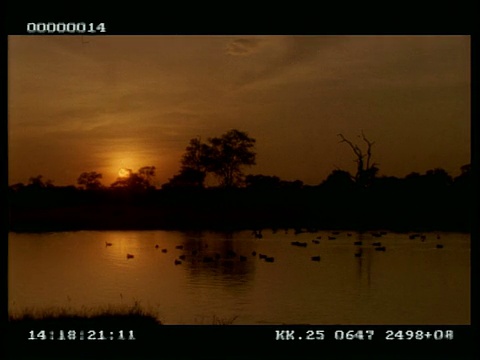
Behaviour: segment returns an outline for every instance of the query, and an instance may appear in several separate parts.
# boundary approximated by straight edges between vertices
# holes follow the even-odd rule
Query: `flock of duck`
[[[247,261],[247,256],[238,254],[234,250],[229,250],[223,255],[217,252],[210,256],[204,255],[198,259],[205,263],[211,263],[222,259],[233,259],[237,258],[242,262]],[[258,258],[268,263],[272,263],[276,260],[273,256],[269,256],[265,254],[258,253]],[[386,251],[386,248],[380,241],[370,243],[376,251]],[[409,240],[413,240],[420,238],[423,243],[426,239],[426,235],[419,233],[414,233],[409,235]],[[187,256],[183,254],[173,261],[175,265],[179,265],[186,260]],[[337,240],[337,235],[341,235],[339,231],[332,231],[331,234],[326,237],[329,240]],[[370,234],[375,238],[380,238],[388,233],[384,231],[372,232]],[[306,242],[293,241],[290,245],[300,247],[307,247],[308,243]],[[254,231],[252,234],[255,238],[260,239],[264,237],[260,231]],[[322,236],[318,236],[311,242],[316,245],[320,244]],[[363,252],[361,247],[354,254],[355,257],[361,257]],[[359,246],[363,246],[365,241],[354,241],[352,245]],[[192,250],[190,255],[195,256],[199,255],[201,249],[197,250]],[[321,257],[318,255],[310,257],[312,261],[320,261]],[[178,245],[174,248],[180,251],[184,249],[184,245]],[[127,253],[125,258],[130,259],[134,258],[134,254]],[[436,244],[436,249],[441,249],[445,246],[442,244]],[[162,248],[161,253],[168,253],[168,248]],[[257,257],[257,252],[254,251],[250,254],[254,257]],[[105,242],[106,247],[114,245],[109,242]],[[347,233],[348,238],[352,236],[352,233]],[[155,249],[159,249],[159,245],[155,244]],[[440,240],[440,234],[435,237]],[[204,248],[208,248],[208,245],[204,245]]]
[[[247,261],[248,257],[244,255],[237,254],[234,250],[227,250],[225,254],[221,254],[216,252],[212,255],[200,255],[199,253],[201,249],[197,250],[192,250],[190,255],[194,257],[198,255],[197,259],[205,263],[211,263],[217,261],[221,259],[233,259],[238,258],[239,261],[243,262]],[[268,255],[259,253],[258,258],[265,261],[270,263],[275,261],[275,257],[267,256]],[[175,265],[179,265],[187,259],[187,255],[183,254],[173,261]],[[182,250],[184,249],[183,245],[177,245],[174,249]],[[253,257],[257,257],[257,252],[253,251],[251,254]],[[161,249],[162,253],[167,253],[168,249],[165,248]],[[156,244],[155,247],[157,249],[160,247]],[[209,245],[204,245],[205,250]]]
[[[377,251],[386,251],[386,247],[382,246],[382,242],[373,242],[374,249]],[[291,242],[291,245],[301,247],[307,247],[307,242],[293,241],[295,242]],[[336,236],[327,236],[327,240],[336,240],[338,234],[339,236],[341,232],[335,231],[331,234]],[[387,232],[375,232],[370,234],[375,237],[380,237],[387,234]],[[312,244],[320,244],[321,236],[319,236],[312,240]],[[362,256],[362,250],[361,248],[354,254],[356,258]],[[321,257],[319,256],[314,256],[310,258],[313,261],[320,261]],[[364,241],[355,241],[353,244],[357,246],[362,246]],[[352,236],[351,233],[347,233],[348,238]]]

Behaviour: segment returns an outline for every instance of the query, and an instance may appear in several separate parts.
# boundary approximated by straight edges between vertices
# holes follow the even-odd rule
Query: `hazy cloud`
[[[258,159],[254,172],[280,176],[285,179],[300,179],[309,184],[319,183],[335,166],[351,170],[355,167],[349,148],[338,144],[338,131],[355,140],[361,128],[376,142],[374,158],[381,164],[381,174],[404,176],[408,172],[437,167],[456,170],[470,159],[470,37],[416,36],[172,36],[92,37],[85,44],[80,37],[35,37],[9,36],[9,151],[10,181],[24,181],[30,176],[40,173],[55,180],[57,184],[73,184],[81,171],[97,170],[103,173],[106,181],[113,180],[119,167],[126,166],[136,169],[143,165],[157,165],[159,181],[166,181],[178,170],[180,157],[191,138],[218,136],[232,128],[244,130],[257,139]]]
[[[262,48],[262,58],[258,59],[253,66],[243,65],[245,71],[236,79],[235,84],[239,89],[246,87],[251,90],[252,86],[269,87],[273,85],[276,86],[280,84],[290,84],[293,82],[308,82],[313,78],[317,79],[331,78],[336,75],[330,69],[336,66],[336,56],[340,49],[348,45],[351,40],[345,37],[321,37],[309,36],[305,37],[297,36],[274,36],[264,38],[264,44]]]

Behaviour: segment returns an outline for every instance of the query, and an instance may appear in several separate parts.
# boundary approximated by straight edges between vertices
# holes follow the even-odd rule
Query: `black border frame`
[[[1,340],[6,341],[10,359],[31,358],[67,359],[78,358],[116,358],[188,359],[192,358],[221,359],[287,358],[298,359],[336,358],[429,359],[475,359],[479,354],[475,340],[480,339],[480,333],[477,320],[479,298],[476,293],[478,278],[478,242],[479,230],[476,222],[479,218],[478,204],[474,202],[472,210],[472,222],[471,273],[472,291],[471,326],[318,326],[194,326],[166,326],[155,331],[146,329],[134,329],[138,334],[136,341],[123,343],[76,342],[29,342],[24,335],[9,327],[7,312],[3,312]],[[442,16],[429,12],[420,15],[417,9],[365,9],[368,15],[350,8],[356,19],[353,24],[343,9],[314,9],[302,8],[297,16],[296,9],[284,9],[291,13],[283,18],[270,14],[256,20],[253,15],[258,15],[258,6],[248,8],[242,5],[248,14],[243,14],[236,3],[225,9],[198,9],[142,8],[139,3],[122,8],[117,4],[105,15],[98,14],[98,5],[92,8],[82,2],[64,9],[56,7],[54,12],[43,4],[40,9],[33,9],[24,4],[19,4],[20,9],[14,9],[11,0],[2,11],[5,20],[2,39],[6,96],[2,102],[5,116],[1,150],[3,155],[1,171],[2,193],[6,195],[8,184],[8,35],[29,35],[26,31],[26,23],[56,21],[71,22],[106,22],[108,35],[249,35],[262,34],[275,35],[286,34],[325,35],[364,34],[467,35],[471,36],[472,90],[471,94],[472,118],[471,128],[472,162],[475,183],[479,185],[478,152],[478,105],[475,101],[478,97],[478,77],[479,41],[473,25],[473,9],[450,6]],[[373,329],[376,334],[384,334],[388,329],[399,330],[455,330],[455,339],[450,341],[401,341],[389,342],[380,337],[372,341],[352,341],[348,343],[332,339],[336,330],[352,330],[356,329]],[[275,330],[293,329],[303,334],[307,330],[324,330],[330,340],[318,341],[302,341],[298,340],[280,341],[275,340]],[[8,209],[2,200],[1,225],[4,240],[8,238]],[[3,271],[8,274],[8,242],[2,241]],[[474,188],[473,198],[478,199],[478,188]],[[8,280],[3,284],[8,293]],[[412,13],[419,17],[412,19]],[[84,17],[79,12],[87,12]],[[461,21],[456,25],[454,19]],[[201,15],[203,10],[208,16]],[[192,15],[197,18],[192,22]]]

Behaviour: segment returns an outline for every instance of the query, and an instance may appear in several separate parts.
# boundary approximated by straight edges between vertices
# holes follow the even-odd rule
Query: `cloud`
[[[234,80],[236,89],[259,87],[269,87],[273,85],[296,83],[305,81],[311,82],[312,78],[318,80],[318,78],[324,79],[326,77],[330,78],[333,76],[324,67],[330,67],[337,49],[342,47],[349,42],[349,38],[341,37],[295,36],[271,36],[273,37],[263,38],[262,53],[256,60],[255,64],[242,64],[243,72]]]
[[[256,52],[260,44],[261,39],[255,38],[239,38],[241,39],[236,39],[232,41],[228,44],[226,48],[226,52],[230,55],[237,56],[245,56]]]

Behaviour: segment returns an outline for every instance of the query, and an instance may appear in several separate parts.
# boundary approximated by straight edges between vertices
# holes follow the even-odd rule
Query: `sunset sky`
[[[199,136],[203,139],[220,135],[233,128],[244,131],[256,139],[257,165],[245,170],[247,174],[275,175],[285,180],[301,180],[310,185],[320,184],[336,167],[355,173],[354,154],[345,143],[339,143],[338,133],[363,145],[357,136],[362,132],[373,142],[373,161],[379,164],[380,175],[404,176],[413,171],[421,173],[440,166],[456,177],[461,166],[470,162],[470,36],[72,36],[10,36],[8,40],[9,132],[9,183],[27,182],[30,177],[41,174],[56,185],[72,185],[83,171],[96,171],[103,174],[102,184],[109,185],[117,178],[119,169],[129,168],[135,171],[144,166],[155,166],[157,170],[155,185],[159,186],[178,173],[182,154],[190,139]]]

